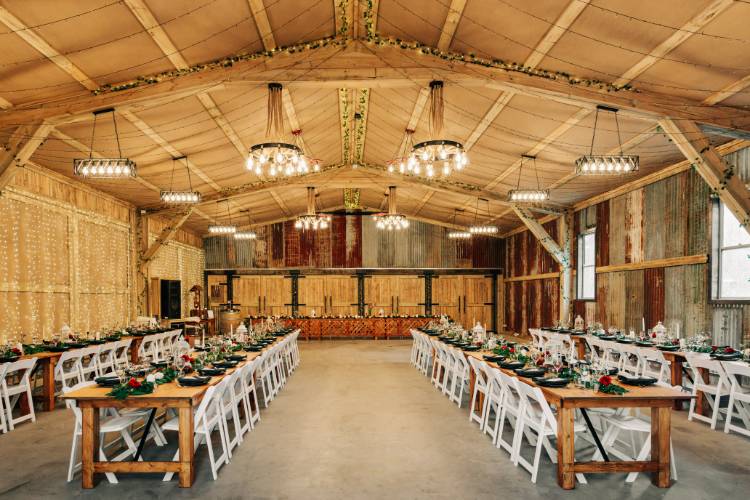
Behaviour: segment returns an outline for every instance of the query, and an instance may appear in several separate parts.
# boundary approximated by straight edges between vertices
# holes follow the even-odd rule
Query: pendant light
[[[227,210],[227,214],[228,224],[220,224],[215,220],[214,224],[209,225],[208,229],[209,233],[213,234],[222,235],[226,235],[236,233],[237,229],[232,223],[231,218],[231,214],[229,208],[229,201],[227,198],[226,202]]]
[[[299,230],[327,230],[331,221],[331,216],[327,214],[322,214],[316,213],[316,201],[315,187],[307,187],[307,213],[297,217],[295,224],[295,228]]]
[[[234,238],[237,240],[254,240],[257,238],[257,234],[251,229],[240,231],[239,230],[234,233]],[[249,226],[252,227],[252,220],[250,216],[250,211],[246,210],[248,217]]]
[[[172,159],[172,171],[170,185],[170,189],[167,191],[161,191],[160,194],[161,201],[166,204],[173,205],[183,205],[196,204],[201,201],[201,193],[193,190],[192,185],[190,171],[186,156],[177,157]],[[188,190],[173,190],[174,174],[176,162],[184,159],[187,173],[189,188]]]
[[[88,158],[78,159],[73,159],[73,169],[74,175],[89,178],[133,178],[137,176],[136,169],[136,164],[131,159],[122,157],[122,155],[114,110],[114,107],[100,110],[93,112],[94,120],[92,130],[90,150]],[[94,158],[93,155],[96,124],[98,115],[111,113],[113,122],[119,157],[115,158]]]
[[[474,220],[474,223],[470,226],[469,231],[472,235],[476,234],[477,235],[495,234],[499,231],[497,227],[488,223],[482,223],[479,219],[479,204],[480,198],[477,198]],[[481,199],[486,203],[487,221],[491,220],[491,216],[489,208],[489,201],[485,199]]]
[[[600,105],[597,106],[590,150],[589,155],[585,155],[576,160],[576,174],[581,175],[624,175],[633,173],[639,170],[639,155],[624,155],[623,152],[618,119],[617,115],[618,109]],[[593,155],[598,117],[600,111],[609,112],[613,113],[617,130],[620,155]]]
[[[372,217],[375,222],[378,229],[391,231],[405,229],[409,227],[409,222],[406,216],[397,212],[396,186],[389,186],[388,191],[388,212],[375,214]]]
[[[516,189],[510,190],[508,194],[508,201],[515,204],[522,204],[531,205],[540,203],[549,200],[549,190],[541,189],[535,160],[536,156],[522,155],[521,159],[521,163],[519,167],[519,171]],[[521,189],[520,186],[522,172],[524,164],[524,160],[531,160],[536,178],[537,189]]]
[[[470,239],[473,234],[468,231],[455,229],[448,232],[447,237],[451,239]],[[459,209],[454,209],[452,221],[452,225],[456,227],[457,212],[458,214]]]

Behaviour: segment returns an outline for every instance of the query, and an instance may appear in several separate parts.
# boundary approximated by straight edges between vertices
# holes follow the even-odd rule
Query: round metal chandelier
[[[372,217],[378,229],[392,231],[405,229],[409,227],[409,222],[405,215],[396,212],[396,186],[389,186],[388,199],[388,212],[375,214]]]
[[[459,171],[468,165],[469,160],[463,144],[453,140],[445,139],[433,139],[442,135],[444,126],[443,81],[431,81],[430,86],[430,101],[429,122],[431,139],[413,145],[413,136],[414,130],[407,129],[405,139],[399,157],[388,163],[388,171],[393,172],[397,171],[402,174],[424,175],[429,178],[435,177],[437,175],[447,176],[455,171]]]
[[[268,103],[266,137],[277,139],[253,145],[250,149],[245,164],[246,169],[260,176],[267,175],[271,177],[302,175],[320,170],[320,161],[310,158],[304,153],[300,129],[292,131],[293,143],[285,142],[281,139],[284,134],[282,96],[283,86],[278,83],[269,83],[268,88]]]
[[[298,230],[323,230],[328,229],[332,218],[327,214],[316,213],[315,200],[315,187],[307,187],[307,213],[297,217],[295,223],[295,228]]]

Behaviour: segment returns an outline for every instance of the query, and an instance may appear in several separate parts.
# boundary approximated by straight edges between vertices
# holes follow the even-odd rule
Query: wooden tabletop
[[[489,351],[476,351],[472,352],[464,352],[466,356],[470,356],[486,362],[491,366],[504,372],[531,386],[540,387],[547,399],[551,402],[568,406],[579,407],[651,407],[658,404],[670,405],[676,400],[690,400],[692,395],[670,388],[657,386],[641,387],[618,384],[626,388],[628,392],[622,395],[612,395],[576,387],[570,384],[563,388],[554,388],[539,386],[530,378],[520,377],[512,370],[500,368],[499,364],[483,360],[483,355],[494,354]],[[617,377],[613,376],[613,382],[617,383]]]
[[[94,347],[95,345],[91,345],[84,347],[67,349],[66,351],[52,352],[46,351],[33,354],[25,354],[20,357],[20,359],[28,359],[35,358],[40,359],[59,358],[64,352],[80,350],[81,349],[85,349],[89,347]],[[96,345],[103,345],[116,342],[120,340],[137,339],[143,339],[153,335],[158,335],[156,332],[151,334],[143,335],[127,335],[121,336],[119,340],[106,341],[105,343]],[[178,329],[168,330],[169,331],[173,331]]]

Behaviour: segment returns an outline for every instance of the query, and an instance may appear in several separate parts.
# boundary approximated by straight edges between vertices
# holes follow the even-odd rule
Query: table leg
[[[97,479],[94,470],[94,463],[97,459],[99,451],[100,426],[99,409],[91,407],[81,407],[82,415],[82,434],[81,438],[82,456],[82,487],[88,489],[95,487]]]
[[[680,357],[674,356],[671,360],[670,368],[671,372],[671,384],[674,386],[682,386],[683,380],[683,362]],[[683,401],[677,401],[677,399],[674,403],[674,410],[682,410]]]
[[[577,355],[579,360],[585,360],[586,358],[587,351],[586,347],[586,343],[581,339],[576,339],[574,340],[577,350]]]
[[[195,473],[194,462],[194,433],[193,412],[191,407],[179,407],[179,459],[180,463],[179,482],[179,487],[186,488],[192,487],[194,480]]]
[[[574,408],[559,407],[557,415],[558,432],[557,441],[557,473],[559,486],[564,489],[573,489],[575,486],[575,473],[573,472],[575,452],[574,447],[574,418],[575,412]]]
[[[657,487],[664,488],[668,488],[671,483],[670,455],[671,411],[670,407],[651,408],[651,461],[658,463],[658,468],[653,474],[652,481]]]
[[[56,358],[47,358],[46,362],[42,364],[43,404],[43,411],[52,411],[55,407],[55,385],[54,372],[56,364]]]
[[[706,415],[705,411],[706,401],[703,391],[697,391],[696,395],[695,410],[697,414],[702,415]],[[699,372],[704,382],[708,383],[710,380],[710,375],[708,370],[704,368],[699,368]],[[714,403],[718,405],[718,400]],[[710,409],[709,412],[710,415]]]

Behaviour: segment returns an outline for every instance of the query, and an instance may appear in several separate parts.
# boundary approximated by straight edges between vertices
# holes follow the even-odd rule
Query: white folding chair
[[[588,347],[588,349],[591,354],[592,361],[598,360],[602,358],[604,354],[604,343],[598,338],[591,335],[587,335],[583,338]]]
[[[233,373],[225,377],[226,385],[221,401],[222,414],[225,421],[225,426],[229,457],[233,456],[231,451],[243,441],[243,433],[250,428],[248,422],[246,428],[241,422],[239,414],[240,405],[243,405],[244,396],[242,384],[242,369],[235,369]],[[230,420],[234,431],[231,439],[229,434]]]
[[[105,436],[113,432],[119,434],[125,446],[125,450],[110,461],[119,461],[136,454],[137,448],[130,433],[130,429],[141,417],[133,415],[118,415],[111,418],[103,419],[100,423],[100,437],[99,460],[108,461],[104,451]],[[76,471],[81,469],[81,463],[77,461],[82,434],[82,415],[80,410],[77,406],[75,400],[67,399],[64,404],[74,413],[75,420],[67,478],[68,482],[72,481]],[[62,388],[64,393],[72,392],[87,387],[97,385],[91,381],[85,381],[74,386]],[[107,480],[114,484],[118,483],[114,473],[106,473]]]
[[[207,448],[213,480],[218,480],[218,469],[224,464],[228,464],[229,460],[220,401],[222,393],[226,386],[220,383],[207,389],[200,403],[194,413],[194,451],[198,448],[200,444],[205,442]],[[179,418],[175,417],[164,424],[164,430],[179,431]],[[217,456],[213,446],[212,433],[218,429],[221,453]],[[174,475],[173,471],[164,475],[163,481],[170,481]],[[177,461],[179,457],[179,449],[174,456],[173,461]]]
[[[623,372],[637,377],[642,371],[642,359],[640,355],[640,349],[638,346],[626,344],[619,345],[619,353],[618,368],[619,372]]]
[[[99,376],[99,357],[100,345],[80,349],[80,361],[81,373],[84,381],[89,381],[94,379]]]
[[[123,339],[115,342],[115,349],[114,358],[115,364],[117,369],[127,369],[130,365],[130,348],[133,340],[131,337],[127,339]]]
[[[100,376],[115,373],[117,370],[115,355],[117,346],[116,342],[109,342],[101,345],[98,354],[98,367]]]
[[[720,403],[721,397],[729,395],[729,382],[720,361],[712,359],[707,355],[697,353],[687,352],[686,357],[693,373],[693,388],[689,411],[688,420],[692,421],[696,419],[710,424],[711,429],[715,429],[717,424],[720,413]],[[712,411],[711,417],[707,417],[696,412],[696,397],[699,391],[702,392]],[[708,373],[708,381],[704,380],[701,370],[706,370]]]
[[[25,359],[6,364],[6,368],[0,383],[0,396],[2,397],[7,419],[7,425],[10,430],[14,430],[16,424],[29,420],[35,423],[35,416],[30,377],[32,371],[37,361],[37,358]],[[15,406],[22,395],[26,395],[28,401],[29,413],[18,417],[14,419],[12,413]]]
[[[258,357],[245,365],[243,369],[241,378],[244,396],[244,409],[246,417],[251,430],[261,418],[256,385],[256,373],[262,360]]]
[[[661,350],[649,348],[639,348],[638,353],[641,358],[641,375],[647,377],[654,377],[660,382],[667,383],[671,382],[671,363],[666,360]]]
[[[138,358],[140,362],[159,361],[158,344],[159,337],[157,333],[156,334],[144,336],[138,350]]]
[[[750,380],[750,366],[744,363],[735,361],[721,363],[731,384],[729,394],[729,403],[727,409],[727,415],[724,429],[725,433],[733,431],[744,435],[750,437],[750,389],[742,386],[742,377]],[[744,427],[733,423],[734,417],[739,417]]]
[[[487,364],[472,356],[468,356],[468,360],[469,364],[475,376],[475,382],[471,397],[470,403],[469,422],[476,421],[480,426],[481,431],[484,421],[484,410],[489,387],[489,374],[482,368]],[[477,402],[481,399],[482,403],[481,407],[477,413]]]
[[[455,402],[458,406],[460,408],[462,404],[463,394],[466,387],[469,375],[469,365],[464,355],[462,350],[456,348],[452,348],[447,351],[453,357],[452,372],[449,388],[449,397],[450,401]]]
[[[493,444],[496,444],[500,422],[501,412],[505,394],[505,387],[500,376],[500,370],[490,366],[485,363],[482,368],[487,373],[488,379],[487,395],[486,396],[483,409],[483,421],[480,427],[484,433],[490,435]],[[494,412],[494,418],[490,425],[490,417]]]
[[[518,465],[518,461],[516,445],[517,439],[516,434],[520,429],[519,420],[521,416],[523,399],[520,392],[519,387],[520,382],[514,377],[507,375],[504,371],[496,370],[495,375],[500,377],[500,385],[503,389],[501,410],[496,427],[496,447],[505,449],[510,454],[510,458],[514,465]],[[506,420],[513,429],[513,437],[509,442],[503,435]]]
[[[67,387],[71,387],[85,381],[81,369],[81,350],[77,349],[63,352],[55,365],[54,374],[55,380],[61,382],[63,391]]]
[[[4,434],[8,432],[8,426],[6,416],[5,404],[2,397],[0,397],[0,429],[2,432]],[[4,378],[7,368],[7,364],[0,364],[0,380],[4,380]]]
[[[539,387],[534,387],[519,381],[516,385],[521,400],[520,413],[514,435],[515,464],[520,465],[531,473],[531,483],[536,483],[542,448],[544,448],[553,464],[557,462],[556,449],[551,446],[550,439],[557,437],[557,420]],[[527,430],[533,431],[536,437],[528,441],[534,448],[534,454],[531,462],[524,458],[521,452],[523,437]],[[584,433],[588,431],[585,424],[574,422],[574,434]],[[576,473],[576,477],[579,482],[586,484],[586,480],[583,474]]]

